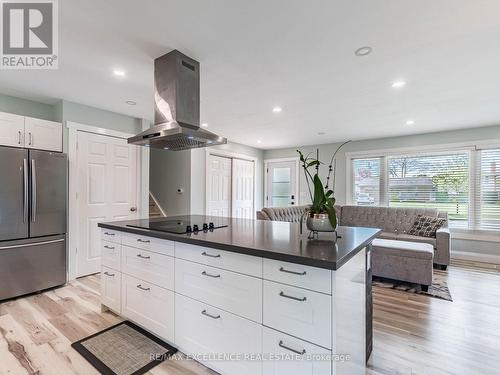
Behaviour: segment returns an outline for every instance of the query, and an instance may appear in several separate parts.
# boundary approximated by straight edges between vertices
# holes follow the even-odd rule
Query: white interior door
[[[77,215],[78,219],[77,236],[77,264],[76,271],[77,277],[99,272],[101,256],[100,245],[100,232],[97,226],[99,222],[131,219],[137,217],[137,146],[128,145],[126,139],[78,131],[77,136],[77,170],[75,171],[78,175],[77,198]]]
[[[294,160],[290,161],[279,161],[266,163],[267,182],[266,191],[266,207],[286,207],[294,205],[298,203],[297,194],[298,188],[297,179],[297,161]]]
[[[253,219],[255,215],[254,212],[254,162],[240,159],[232,159],[232,217],[240,218]]]
[[[232,163],[232,159],[209,154],[208,157],[209,158],[208,162],[209,166],[208,171],[209,175],[207,197],[208,201],[208,205],[207,215],[216,216],[229,217],[231,214],[231,175]]]

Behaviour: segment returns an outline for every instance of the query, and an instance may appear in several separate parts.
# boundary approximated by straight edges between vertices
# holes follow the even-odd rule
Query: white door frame
[[[300,157],[290,157],[284,158],[264,159],[264,201],[266,205],[268,202],[266,198],[269,194],[268,189],[268,174],[267,172],[269,163],[290,162],[294,161],[296,165],[296,187],[295,196],[297,197],[296,202],[297,200],[297,206],[301,206],[300,187]]]
[[[79,131],[125,139],[135,135],[123,132],[98,127],[69,121],[65,121],[68,129],[68,185],[69,183],[68,193],[68,281],[76,279],[77,261],[77,256],[78,220],[78,207],[76,194],[78,183],[78,175],[73,171],[77,170],[77,136]],[[138,212],[144,216],[144,204],[145,200],[144,195],[149,195],[149,184],[143,184],[140,177],[144,168],[148,169],[149,159],[145,159],[145,155],[138,146],[137,153],[137,187],[136,185]]]
[[[253,180],[254,178],[253,207],[253,211],[255,216],[257,204],[256,203],[257,181],[256,176],[257,162],[258,158],[256,157],[246,155],[223,150],[212,149],[206,148],[205,165],[205,178],[206,182],[205,195],[205,213],[207,213],[209,209],[209,201],[208,197],[210,180],[209,177],[209,155],[223,157],[234,159],[233,158],[254,162],[254,173]],[[231,195],[232,198],[232,192]],[[232,212],[232,206],[231,209]]]

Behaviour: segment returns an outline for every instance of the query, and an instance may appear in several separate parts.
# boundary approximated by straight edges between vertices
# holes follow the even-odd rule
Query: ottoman
[[[381,277],[399,280],[413,283],[420,284],[423,291],[427,291],[432,282],[433,272],[433,261],[434,251],[433,246],[427,243],[380,239],[375,239],[372,244],[373,245],[372,258],[372,269],[373,275]]]

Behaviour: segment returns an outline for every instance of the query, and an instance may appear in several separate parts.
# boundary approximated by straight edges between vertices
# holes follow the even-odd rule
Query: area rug
[[[447,285],[446,281],[440,279],[435,277],[432,283],[429,287],[427,292],[421,290],[421,286],[418,284],[409,283],[401,281],[389,279],[373,276],[371,285],[384,288],[393,289],[410,293],[420,294],[445,300],[452,302],[453,300],[451,294]]]
[[[145,373],[178,351],[177,350],[143,329],[128,321],[125,321],[72,344],[72,347],[103,375],[139,375]]]

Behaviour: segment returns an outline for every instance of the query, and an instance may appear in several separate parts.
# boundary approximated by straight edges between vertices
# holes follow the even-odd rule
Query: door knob
[[[137,208],[136,207],[132,207],[131,206],[130,211],[133,212],[137,211]]]

